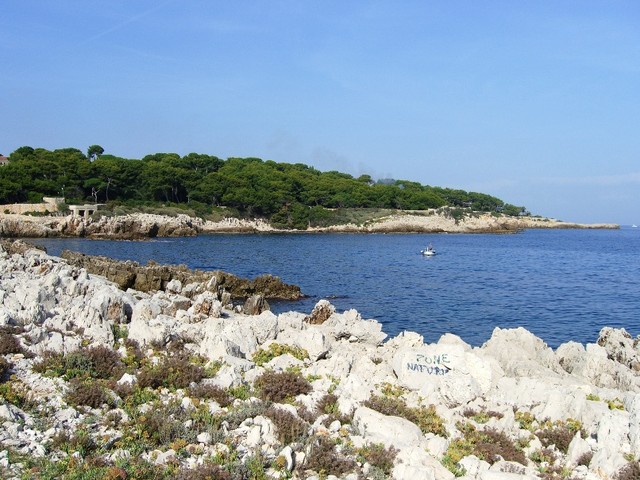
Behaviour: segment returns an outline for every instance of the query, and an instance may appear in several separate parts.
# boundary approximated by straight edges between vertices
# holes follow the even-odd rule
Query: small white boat
[[[436,251],[433,249],[434,248],[430,246],[426,248],[422,250],[421,249],[421,254],[425,256],[432,256],[436,255]]]
[[[637,225],[634,224],[630,226],[633,228],[638,228]]]

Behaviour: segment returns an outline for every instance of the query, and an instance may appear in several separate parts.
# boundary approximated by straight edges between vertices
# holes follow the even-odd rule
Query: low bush
[[[0,384],[0,397],[3,397],[5,401],[20,408],[29,410],[37,408],[38,404],[38,400],[34,397],[27,384],[14,377],[8,381]],[[0,366],[3,360],[0,356]]]
[[[261,401],[250,401],[243,403],[238,407],[229,412],[224,416],[224,420],[228,422],[229,426],[229,429],[236,429],[242,422],[248,418],[253,418],[259,415],[264,415],[268,407],[266,403]]]
[[[467,408],[462,413],[466,418],[470,418],[478,423],[486,423],[491,418],[497,418],[499,419],[503,417],[503,414],[493,411],[480,410],[478,411],[473,409]]]
[[[189,388],[187,392],[190,397],[205,399],[210,399],[215,401],[222,407],[230,406],[234,398],[224,389],[216,385],[204,384],[206,385],[199,384]]]
[[[61,353],[50,351],[44,352],[40,361],[34,364],[33,370],[48,376],[61,377],[68,380],[79,377],[99,378],[102,379],[119,378],[124,371],[124,366],[118,353],[112,349],[104,346],[95,346],[97,347],[83,348],[65,355]]]
[[[20,342],[16,336],[9,332],[4,330],[0,330],[0,355],[22,353],[24,352],[23,348]]]
[[[393,468],[396,456],[397,456],[398,450],[392,446],[387,448],[382,444],[369,444],[358,450],[358,460],[362,462],[366,462],[380,470],[385,475],[390,475]]]
[[[171,443],[182,438],[188,442],[195,440],[195,436],[199,433],[187,427],[185,424],[190,418],[188,413],[182,409],[179,403],[173,402],[166,404],[157,401],[153,403],[152,408],[143,413],[138,413],[131,418],[130,425],[133,430],[131,441],[138,448],[145,445],[153,447],[169,447]]]
[[[112,399],[105,387],[98,380],[85,378],[75,378],[70,381],[70,389],[64,399],[70,404],[74,406],[88,406],[94,408],[99,408],[104,404],[112,404]]]
[[[582,427],[581,422],[570,419],[566,421],[558,421],[552,424],[546,424],[543,429],[536,431],[536,435],[542,444],[546,447],[553,445],[555,445],[558,450],[566,454],[570,443],[575,436],[576,432],[581,431]],[[583,439],[585,435],[583,431]]]
[[[316,408],[320,414],[338,415],[340,412],[338,404],[338,398],[335,394],[331,393],[327,393],[317,401]]]
[[[535,417],[530,412],[522,411],[515,411],[515,420],[518,422],[521,429],[525,429],[533,432],[534,428],[533,426],[537,421]]]
[[[86,350],[86,355],[89,359],[93,367],[94,374],[94,378],[107,379],[114,378],[118,378],[122,375],[124,366],[121,360],[120,354],[114,350],[105,346],[99,345],[101,346],[92,347]]]
[[[593,457],[593,452],[589,451],[590,452],[586,452],[580,456],[577,460],[577,465],[587,466],[588,467]]]
[[[301,394],[306,394],[312,391],[312,386],[300,373],[292,372],[279,372],[267,371],[255,380],[255,385],[259,393],[261,399],[276,402],[281,402]]]
[[[272,421],[277,431],[277,437],[281,444],[286,445],[295,442],[303,441],[307,433],[309,426],[305,421],[293,414],[281,408],[272,406],[263,414]]]
[[[434,404],[427,407],[421,406],[416,408],[408,407],[405,401],[400,398],[374,395],[368,400],[364,402],[365,406],[386,415],[399,416],[404,418],[414,423],[419,426],[423,433],[433,433],[447,438],[448,434],[444,425],[444,420],[437,414]]]
[[[306,350],[296,346],[292,346],[285,344],[271,343],[267,349],[258,349],[253,355],[253,360],[259,367],[277,357],[288,353],[299,360],[303,360],[309,358],[308,352]]]
[[[629,463],[618,472],[615,476],[615,480],[636,480],[640,479],[640,461],[634,461]]]
[[[0,356],[0,383],[7,377],[9,372],[13,367],[12,363],[8,361],[4,358]]]
[[[523,451],[509,438],[502,432],[491,429],[479,430],[470,423],[457,425],[463,436],[451,441],[442,462],[445,466],[457,476],[464,476],[464,470],[459,466],[458,462],[464,457],[472,454],[492,464],[501,459],[516,462],[522,464],[526,464],[526,458]]]
[[[188,468],[184,467],[179,470],[175,476],[175,480],[233,480],[232,474],[220,466],[207,463],[199,465],[194,468]]]
[[[502,432],[492,429],[487,429],[480,431],[474,443],[475,445],[474,452],[478,457],[492,464],[501,459],[516,462],[522,464],[526,464],[526,458],[523,451],[517,448],[513,441]]]
[[[49,449],[62,451],[68,454],[78,453],[83,459],[98,449],[98,445],[88,432],[85,430],[80,429],[70,435],[67,431],[62,431],[53,437],[49,447]]]
[[[338,397],[332,393],[327,393],[317,402],[316,407],[317,415],[325,414],[329,416],[323,422],[323,424],[327,425],[337,420],[342,424],[350,424],[353,419],[353,411],[349,414],[344,414],[339,410]]]
[[[163,357],[157,365],[144,365],[140,370],[137,376],[138,383],[142,388],[149,387],[155,389],[159,387],[176,388],[186,388],[192,383],[198,383],[204,376],[204,370],[202,366],[191,363],[187,357],[182,355],[172,356]]]
[[[128,338],[124,340],[124,345],[126,349],[126,354],[122,361],[127,367],[138,368],[141,366],[145,356],[137,341],[132,339]]]
[[[354,471],[357,467],[355,461],[340,454],[336,451],[335,445],[328,437],[315,437],[310,446],[309,452],[305,460],[303,468],[317,472],[323,475],[334,475],[339,476]]]

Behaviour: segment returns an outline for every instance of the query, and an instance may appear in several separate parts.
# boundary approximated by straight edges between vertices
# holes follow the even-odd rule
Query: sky
[[[156,152],[203,153],[224,157],[251,157],[311,165],[322,171],[337,170],[355,175],[411,180],[429,185],[487,193],[536,214],[572,222],[640,224],[640,3],[636,0],[470,0],[340,1],[274,0],[270,1],[166,0],[3,0],[0,17],[0,153],[7,155],[23,145],[50,149],[101,145],[108,154],[134,159]]]

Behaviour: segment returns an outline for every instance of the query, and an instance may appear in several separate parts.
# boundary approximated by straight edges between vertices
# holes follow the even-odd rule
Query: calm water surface
[[[531,230],[512,235],[404,234],[286,234],[218,235],[134,242],[75,239],[41,239],[36,242],[46,246],[50,254],[57,255],[64,249],[145,263],[151,259],[161,263],[178,264],[205,270],[221,269],[247,278],[267,273],[279,276],[285,282],[299,285],[308,298],[301,301],[271,304],[276,313],[289,310],[309,312],[320,298],[329,298],[339,311],[354,308],[364,317],[381,321],[385,332],[393,336],[406,329],[421,333],[427,342],[436,341],[442,333],[453,332],[472,345],[480,345],[489,338],[494,327],[510,328],[523,326],[554,347],[566,341],[594,342],[603,326],[623,327],[634,336],[640,334],[640,228],[623,228],[619,230]],[[439,254],[434,257],[424,257],[418,252],[431,242]]]

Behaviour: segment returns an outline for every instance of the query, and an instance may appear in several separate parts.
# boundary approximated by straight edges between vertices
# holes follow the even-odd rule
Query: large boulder
[[[496,361],[486,356],[467,351],[463,345],[442,343],[427,345],[417,348],[402,348],[397,351],[393,360],[393,368],[400,384],[409,389],[418,390],[427,397],[436,395],[450,407],[454,407],[471,401],[478,397],[486,395],[504,373]]]
[[[608,327],[604,327],[600,332],[597,344],[601,346],[606,350],[608,358],[624,365],[636,372],[640,370],[640,362],[638,346],[638,341],[633,339],[631,335],[624,329],[616,329]]]
[[[514,329],[503,329],[496,327],[493,332],[491,337],[480,349],[487,355],[496,359],[507,375],[515,377],[549,378],[549,376],[562,376],[565,372],[558,361],[552,349],[546,345],[543,341],[522,327]]]

